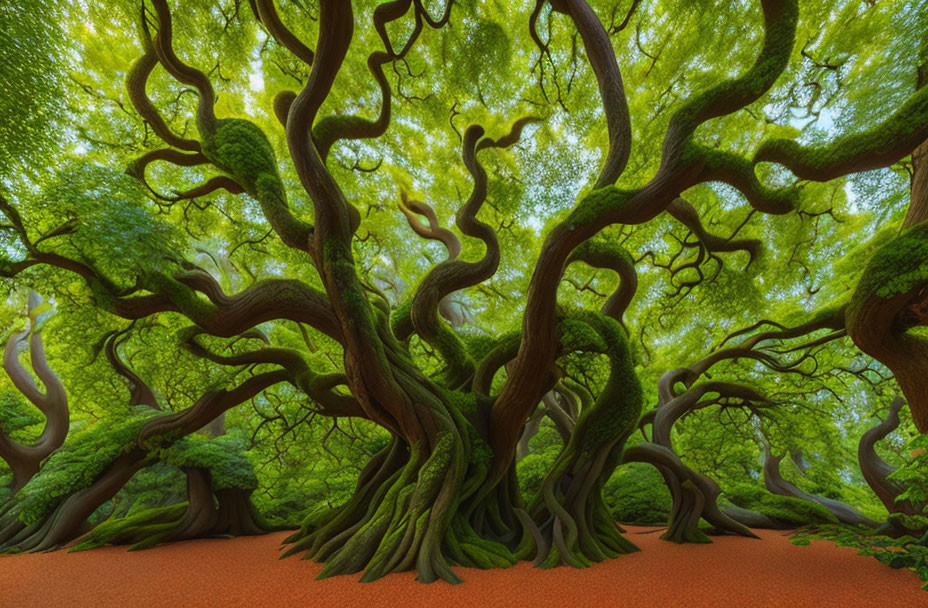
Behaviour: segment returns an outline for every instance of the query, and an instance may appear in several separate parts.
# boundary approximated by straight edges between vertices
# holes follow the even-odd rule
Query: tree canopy
[[[0,309],[6,347],[0,390],[0,532],[0,551],[124,544],[139,548],[185,538],[294,528],[286,549],[326,563],[323,576],[361,572],[363,581],[414,568],[422,581],[459,581],[453,566],[506,567],[522,560],[579,567],[636,550],[615,522],[666,521],[673,542],[709,542],[708,533],[752,535],[751,527],[844,526],[928,541],[928,455],[928,131],[928,4],[923,0],[740,0],[722,5],[701,0],[386,0],[114,0],[74,4],[21,0],[0,5],[0,274],[8,295]]]

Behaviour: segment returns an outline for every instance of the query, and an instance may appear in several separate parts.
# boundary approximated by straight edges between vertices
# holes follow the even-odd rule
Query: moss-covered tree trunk
[[[893,373],[909,405],[913,419],[919,431],[928,434],[928,384],[924,380],[928,371],[928,340],[909,331],[912,327],[928,325],[928,273],[924,264],[928,256],[928,140],[912,151],[912,167],[909,204],[900,235],[876,251],[866,268],[849,303],[847,318],[847,333],[859,348],[888,367]],[[928,87],[928,60],[918,67],[916,89],[923,91]]]
[[[536,530],[533,535],[535,564],[546,567],[567,564],[580,567],[638,549],[621,536],[603,498],[601,490],[621,460],[625,441],[637,426],[642,404],[642,393],[623,330],[617,320],[607,316],[590,314],[585,319],[604,346],[603,352],[609,359],[610,373],[605,386],[595,401],[582,411],[568,441],[543,482],[538,495],[529,506],[528,513]],[[520,555],[528,551],[524,542],[520,547]]]

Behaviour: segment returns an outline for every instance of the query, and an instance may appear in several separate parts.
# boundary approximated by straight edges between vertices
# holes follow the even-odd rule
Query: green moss
[[[596,330],[580,315],[564,316],[558,324],[559,335],[562,351],[566,353],[580,351],[605,352],[609,347]]]
[[[630,254],[614,240],[601,237],[595,237],[585,241],[574,250],[569,258],[568,263],[578,260],[592,260],[596,259],[607,260],[623,261],[629,264],[634,264],[634,260]]]
[[[27,524],[36,524],[46,519],[65,498],[91,485],[116,458],[135,447],[138,433],[142,426],[159,412],[146,407],[133,409],[133,415],[124,420],[104,419],[75,434],[47,460],[41,471],[29,481],[17,495],[21,521]]]
[[[802,175],[815,178],[814,172],[825,172],[831,169],[848,166],[868,156],[880,156],[890,152],[902,142],[909,140],[916,145],[924,139],[928,120],[928,87],[924,87],[909,98],[895,113],[882,123],[863,131],[838,138],[825,145],[805,146],[793,140],[778,138],[763,141],[754,158],[782,162]]]
[[[718,106],[727,106],[731,99],[738,100],[741,106],[758,98],[771,87],[787,66],[792,52],[799,12],[797,0],[786,0],[778,4],[778,9],[766,25],[763,47],[754,65],[744,74],[737,78],[725,81],[692,98],[674,115],[668,129],[668,133],[682,134],[688,138],[701,123],[719,113]]]
[[[72,552],[81,551],[98,547],[109,544],[129,544],[136,548],[142,548],[152,546],[169,534],[174,530],[186,511],[188,502],[181,502],[173,505],[145,510],[128,517],[110,519],[98,525],[83,540],[68,551]],[[138,545],[144,542],[144,547]]]
[[[0,430],[15,441],[35,441],[41,432],[40,425],[45,422],[45,418],[39,410],[27,402],[18,392],[11,390],[1,390],[0,395]],[[34,431],[29,427],[35,427]]]
[[[774,519],[796,526],[811,524],[838,523],[836,518],[820,504],[806,500],[773,494],[758,486],[750,484],[737,484],[725,490],[724,495],[730,502],[739,507],[755,511]]]
[[[739,155],[689,141],[685,146],[683,157],[685,163],[704,162],[712,178],[729,184],[741,191],[754,207],[768,213],[786,213],[799,208],[800,198],[800,189],[796,186],[778,189],[769,188],[756,177],[755,163]]]
[[[144,287],[152,292],[166,295],[184,314],[192,319],[199,319],[210,315],[214,309],[213,305],[198,296],[197,293],[167,274],[159,272],[149,272],[144,275]]]
[[[393,310],[391,314],[391,326],[396,327],[402,323],[408,323],[411,316],[412,298],[399,304]]]
[[[475,393],[446,390],[441,393],[444,401],[464,414],[472,414],[476,412],[477,408],[477,398]]]
[[[907,293],[923,282],[928,281],[928,222],[923,222],[910,228],[878,249],[868,263],[858,284],[854,298],[854,302],[862,302],[875,295],[881,298],[888,299],[901,293]]]
[[[630,351],[625,333],[617,321],[598,312],[578,311],[571,314],[570,318],[573,323],[580,323],[594,333],[603,347],[600,352],[609,358],[609,376],[603,389],[592,406],[583,410],[570,443],[577,442],[581,453],[590,454],[606,443],[619,441],[628,436],[637,424],[643,402],[643,393],[640,381],[634,370],[634,361]],[[578,331],[579,326],[573,330]]]
[[[580,226],[585,226],[593,223],[612,212],[621,211],[632,198],[634,192],[619,189],[613,186],[607,186],[591,192],[580,200],[566,219],[564,223],[572,230]]]
[[[203,152],[215,165],[234,176],[247,190],[256,188],[258,180],[263,176],[278,176],[274,150],[263,131],[250,121],[239,119],[224,119],[218,121],[214,133],[204,143]]]
[[[439,483],[443,478],[452,458],[452,448],[454,443],[454,439],[451,433],[445,432],[440,433],[433,449],[432,453],[419,473],[418,482],[420,486],[430,487]]]

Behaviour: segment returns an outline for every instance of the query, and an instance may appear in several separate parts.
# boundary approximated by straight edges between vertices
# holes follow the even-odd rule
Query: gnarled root
[[[465,502],[468,497],[474,497],[486,477],[487,461],[474,455],[462,435],[442,430],[429,449],[423,440],[410,445],[395,436],[387,448],[375,455],[361,475],[352,498],[340,508],[320,511],[307,517],[301,529],[284,541],[290,545],[283,557],[305,551],[304,558],[326,563],[318,578],[364,571],[361,582],[373,581],[390,573],[415,569],[421,582],[432,582],[440,579],[453,583],[461,581],[449,568],[455,564],[485,568],[511,566],[516,560],[506,545],[490,537],[496,535],[515,539],[521,531],[508,528],[520,524],[511,509],[496,500]],[[480,505],[497,505],[483,510]]]

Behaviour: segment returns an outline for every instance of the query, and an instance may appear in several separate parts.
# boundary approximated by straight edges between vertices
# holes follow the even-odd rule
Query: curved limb
[[[844,336],[846,305],[823,309],[812,315],[809,320],[793,327],[787,327],[774,322],[764,321],[732,333],[723,340],[720,346],[724,346],[730,339],[754,331],[764,325],[773,325],[776,329],[755,333],[736,346],[725,348],[719,348],[702,359],[686,367],[674,369],[664,373],[658,381],[659,406],[676,397],[675,384],[682,383],[687,387],[692,386],[697,380],[719,362],[744,358],[756,360],[774,371],[785,372],[792,372],[802,360],[801,355],[797,360],[784,362],[780,360],[779,353],[768,352],[765,342],[789,340],[805,336],[827,328],[833,332],[823,337],[790,349],[790,351],[801,350],[820,343],[820,340],[832,340]]]
[[[607,268],[614,271],[619,276],[619,284],[613,293],[602,306],[601,312],[606,315],[616,320],[627,330],[623,317],[637,290],[638,280],[633,260],[626,250],[605,239],[594,238],[578,246],[568,259],[568,264],[577,261],[582,261],[595,268]]]
[[[821,504],[840,521],[847,524],[872,528],[877,528],[880,524],[864,516],[856,510],[842,502],[820,496],[805,493],[793,484],[783,479],[780,473],[779,465],[784,456],[775,456],[771,453],[769,445],[765,445],[764,480],[765,486],[771,493],[808,500]]]
[[[0,551],[37,552],[54,550],[72,541],[87,531],[87,520],[96,509],[115,495],[139,469],[151,463],[143,450],[135,449],[121,455],[108,466],[89,486],[70,495],[45,518],[35,524],[25,525],[16,516],[12,522],[5,521],[0,524]],[[16,515],[14,510],[11,514]]]
[[[717,404],[727,407],[750,407],[756,409],[776,405],[753,388],[726,382],[711,381],[695,385],[657,408],[652,427],[652,442],[672,450],[671,431],[674,424],[684,415],[692,411]],[[713,398],[701,400],[706,394],[718,394]],[[733,404],[731,400],[736,400]]]
[[[392,99],[392,91],[383,71],[383,66],[403,59],[417,40],[423,28],[423,19],[432,29],[439,29],[448,22],[453,0],[447,3],[442,18],[434,20],[419,0],[395,0],[377,5],[373,14],[374,26],[384,45],[384,51],[375,51],[368,56],[367,65],[379,88],[381,96],[380,113],[376,119],[371,120],[355,116],[327,116],[318,121],[312,129],[313,140],[324,164],[332,146],[336,141],[344,139],[352,140],[377,138],[384,134],[390,123]],[[414,24],[412,32],[400,50],[395,50],[387,31],[387,24],[403,17],[414,4]]]
[[[439,304],[444,298],[457,291],[481,283],[494,275],[498,267],[500,256],[499,245],[495,229],[476,218],[487,196],[487,174],[477,159],[477,154],[480,150],[493,147],[504,148],[517,142],[525,125],[538,121],[533,116],[516,120],[509,133],[496,140],[483,137],[484,131],[478,124],[468,127],[463,140],[463,160],[474,181],[474,187],[468,200],[456,215],[456,224],[463,234],[482,240],[486,248],[484,255],[479,261],[469,262],[453,259],[447,260],[433,267],[422,281],[413,298],[409,311],[409,321],[421,338],[441,352],[448,364],[447,381],[450,386],[458,386],[470,378],[474,371],[474,365],[458,342],[457,337],[438,322]],[[405,339],[403,328],[408,327],[402,314],[394,322],[394,330],[400,339]]]
[[[409,199],[404,191],[401,191],[401,199],[399,207],[413,231],[424,239],[441,241],[448,253],[448,260],[455,260],[463,249],[460,239],[450,230],[441,226],[433,209],[428,205],[420,201]],[[439,303],[439,313],[454,327],[462,327],[466,321],[463,313],[454,307],[451,299],[454,294],[448,294]],[[403,327],[394,326],[394,331],[401,335],[412,332],[411,321]],[[418,218],[417,214],[426,217],[429,224],[427,228]]]
[[[184,150],[199,152],[201,146],[198,141],[179,137],[171,131],[147,95],[146,90],[148,78],[159,61],[147,29],[144,4],[142,6],[140,24],[140,39],[143,49],[143,55],[135,62],[127,73],[126,86],[131,103],[160,139],[169,145]]]
[[[149,439],[157,436],[170,434],[182,436],[195,432],[229,409],[253,397],[268,387],[278,383],[290,381],[290,374],[285,371],[274,371],[257,374],[230,390],[223,389],[206,393],[193,406],[175,413],[155,418],[145,424],[139,432],[137,442],[140,448],[145,448]]]
[[[609,148],[604,165],[595,184],[594,189],[615,183],[624,170],[629,158],[632,142],[631,122],[621,74],[609,35],[602,23],[585,0],[551,0],[552,10],[569,15],[580,35],[589,61],[597,80],[607,123],[609,139]]]
[[[308,251],[313,233],[312,225],[295,217],[290,210],[285,190],[278,174],[273,148],[260,128],[247,120],[237,119],[218,120],[214,114],[215,94],[207,76],[202,72],[183,63],[175,54],[172,45],[172,31],[171,16],[166,0],[152,0],[158,23],[158,31],[152,44],[158,60],[176,80],[195,87],[198,92],[197,127],[201,137],[203,154],[211,163],[229,174],[215,179],[191,191],[193,196],[199,196],[220,187],[236,192],[246,192],[258,201],[267,220],[285,243],[295,249]],[[148,38],[147,23],[143,12],[143,46]],[[144,175],[135,167],[135,172],[140,174],[144,183]],[[191,193],[180,193],[181,199]]]
[[[793,140],[781,139],[770,139],[763,141],[754,156],[754,162],[775,162],[783,165],[798,177],[813,181],[827,181],[849,174],[889,166],[907,156],[928,139],[928,87],[922,87],[915,92],[901,107],[882,123],[861,132],[845,135],[823,145],[803,145]]]
[[[3,367],[14,386],[46,417],[45,425],[39,438],[32,445],[22,445],[13,441],[0,428],[0,456],[10,468],[13,474],[11,491],[14,495],[39,471],[42,461],[63,443],[69,430],[70,418],[66,391],[58,378],[47,363],[40,327],[49,313],[45,308],[49,308],[35,292],[30,292],[28,298],[29,328],[22,332],[14,332],[7,341],[3,355]],[[31,375],[19,362],[19,353],[25,348],[27,338],[30,352],[30,358],[33,371],[45,387],[44,394],[36,385]]]
[[[707,252],[713,253],[743,251],[747,252],[749,256],[748,266],[760,255],[762,244],[759,239],[734,239],[733,236],[726,239],[709,233],[703,226],[695,209],[687,200],[678,197],[667,207],[667,212],[692,232]]]
[[[192,86],[197,90],[199,99],[197,114],[197,123],[201,136],[205,139],[206,135],[215,131],[217,121],[213,109],[216,97],[210,81],[204,73],[186,64],[177,57],[172,46],[173,29],[171,15],[167,5],[167,0],[151,0],[158,22],[158,29],[152,44],[158,60],[171,75],[180,82]]]
[[[740,109],[758,99],[769,89],[788,63],[794,40],[798,11],[796,0],[766,0],[762,2],[765,26],[764,45],[753,67],[740,77],[726,81],[691,99],[672,117],[665,137],[660,168],[654,178],[640,190],[628,191],[609,186],[595,190],[579,201],[567,218],[549,232],[537,261],[530,284],[523,319],[522,341],[514,370],[491,411],[491,444],[495,453],[494,476],[502,476],[510,463],[522,424],[543,393],[543,373],[553,362],[556,350],[556,296],[566,262],[573,249],[611,223],[639,223],[655,217],[684,190],[694,184],[705,165],[705,159],[684,154],[696,128],[705,121]]]
[[[118,374],[127,380],[130,390],[130,406],[145,405],[157,410],[161,409],[153,390],[119,357],[118,348],[128,340],[128,335],[120,340],[120,332],[114,332],[105,338],[104,347],[104,352],[110,364]]]
[[[177,166],[189,167],[205,164],[210,161],[201,152],[185,153],[173,149],[167,148],[147,152],[127,165],[126,173],[136,178],[156,197],[162,198],[150,185],[146,177],[146,169],[151,163],[159,160],[169,162]]]
[[[196,328],[189,328],[181,332],[182,346],[193,354],[222,365],[237,366],[264,364],[274,364],[280,366],[289,373],[291,383],[308,395],[319,407],[318,413],[332,417],[364,417],[364,412],[354,398],[334,392],[335,387],[348,385],[345,374],[316,374],[309,367],[300,353],[294,350],[279,348],[265,348],[236,355],[224,356],[213,353],[197,342],[196,337],[201,332]]]
[[[314,53],[297,36],[284,25],[274,5],[274,0],[253,0],[252,7],[258,19],[277,42],[286,48],[295,56],[311,67],[314,62]]]
[[[198,198],[209,194],[218,190],[223,189],[232,194],[240,194],[244,192],[244,188],[231,178],[227,176],[216,176],[201,185],[185,191],[175,191],[174,196],[164,197],[158,197],[171,201],[177,201]]]
[[[858,348],[887,366],[893,373],[909,405],[916,427],[922,432],[928,432],[928,385],[924,382],[928,352],[928,340],[908,330],[913,327],[928,324],[928,279],[924,275],[923,265],[928,244],[928,222],[923,222],[908,229],[876,251],[864,271],[848,306],[847,319],[848,333]]]
[[[904,505],[897,504],[895,500],[903,489],[888,478],[896,469],[879,457],[874,448],[875,444],[897,428],[900,422],[899,412],[906,402],[901,398],[896,396],[891,405],[887,417],[863,434],[858,446],[858,461],[864,478],[888,511],[894,512],[901,507],[911,509],[911,505],[906,500]]]
[[[621,459],[625,442],[637,425],[643,397],[623,330],[614,319],[593,313],[574,319],[575,324],[584,323],[602,339],[601,351],[608,356],[610,363],[609,377],[603,390],[593,403],[582,411],[570,437],[542,484],[539,494],[529,505],[528,512],[537,527],[543,543],[526,536],[516,553],[525,556],[534,548],[536,566],[551,567],[561,564],[583,567],[607,558],[637,550],[635,546],[620,535],[602,497],[602,488]],[[597,345],[592,343],[581,348],[597,350]]]

